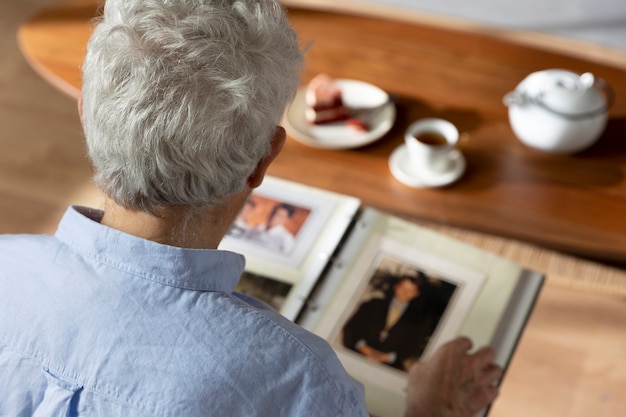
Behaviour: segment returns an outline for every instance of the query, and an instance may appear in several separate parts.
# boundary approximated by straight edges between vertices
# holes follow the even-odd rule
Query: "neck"
[[[246,197],[233,196],[224,204],[205,209],[199,212],[184,206],[167,206],[159,209],[153,214],[138,210],[125,208],[106,198],[104,206],[104,214],[101,223],[107,226],[138,237],[167,245],[186,248],[201,249],[216,249],[232,223]]]

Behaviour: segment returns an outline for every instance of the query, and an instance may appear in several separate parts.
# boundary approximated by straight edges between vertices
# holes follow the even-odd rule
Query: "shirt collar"
[[[242,273],[245,265],[244,256],[228,251],[180,248],[162,244],[134,236],[100,224],[103,214],[101,210],[77,206],[71,206],[64,215],[54,237],[72,248],[82,256],[139,277],[170,286],[193,290],[208,291],[232,292]]]

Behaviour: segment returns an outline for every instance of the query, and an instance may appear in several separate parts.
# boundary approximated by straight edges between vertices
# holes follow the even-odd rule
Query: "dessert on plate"
[[[328,75],[323,73],[316,76],[307,84],[305,94],[305,101],[306,105],[305,112],[305,117],[308,122],[316,125],[320,125],[347,120],[350,116],[349,109],[344,105],[341,88],[336,83],[334,79]]]

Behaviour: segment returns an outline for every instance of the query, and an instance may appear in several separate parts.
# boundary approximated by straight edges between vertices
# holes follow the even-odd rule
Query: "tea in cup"
[[[444,173],[450,169],[451,165],[451,152],[455,147],[459,139],[459,133],[457,128],[453,124],[446,120],[437,118],[428,118],[418,120],[410,125],[405,134],[405,141],[410,161],[416,173],[420,175]]]

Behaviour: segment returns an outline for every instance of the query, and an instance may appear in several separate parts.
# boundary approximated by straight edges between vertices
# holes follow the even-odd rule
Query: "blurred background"
[[[82,131],[75,101],[52,87],[31,69],[19,51],[16,36],[20,23],[30,15],[45,6],[55,4],[56,0],[4,0],[0,4],[0,233],[54,232],[58,220],[70,201],[88,202],[92,199],[81,197],[83,192],[91,193],[90,168],[83,143]]]
[[[368,3],[405,7],[414,10],[431,12],[475,21],[487,24],[519,29],[524,29],[557,35],[626,50],[626,2],[622,0],[475,0],[361,0]]]

